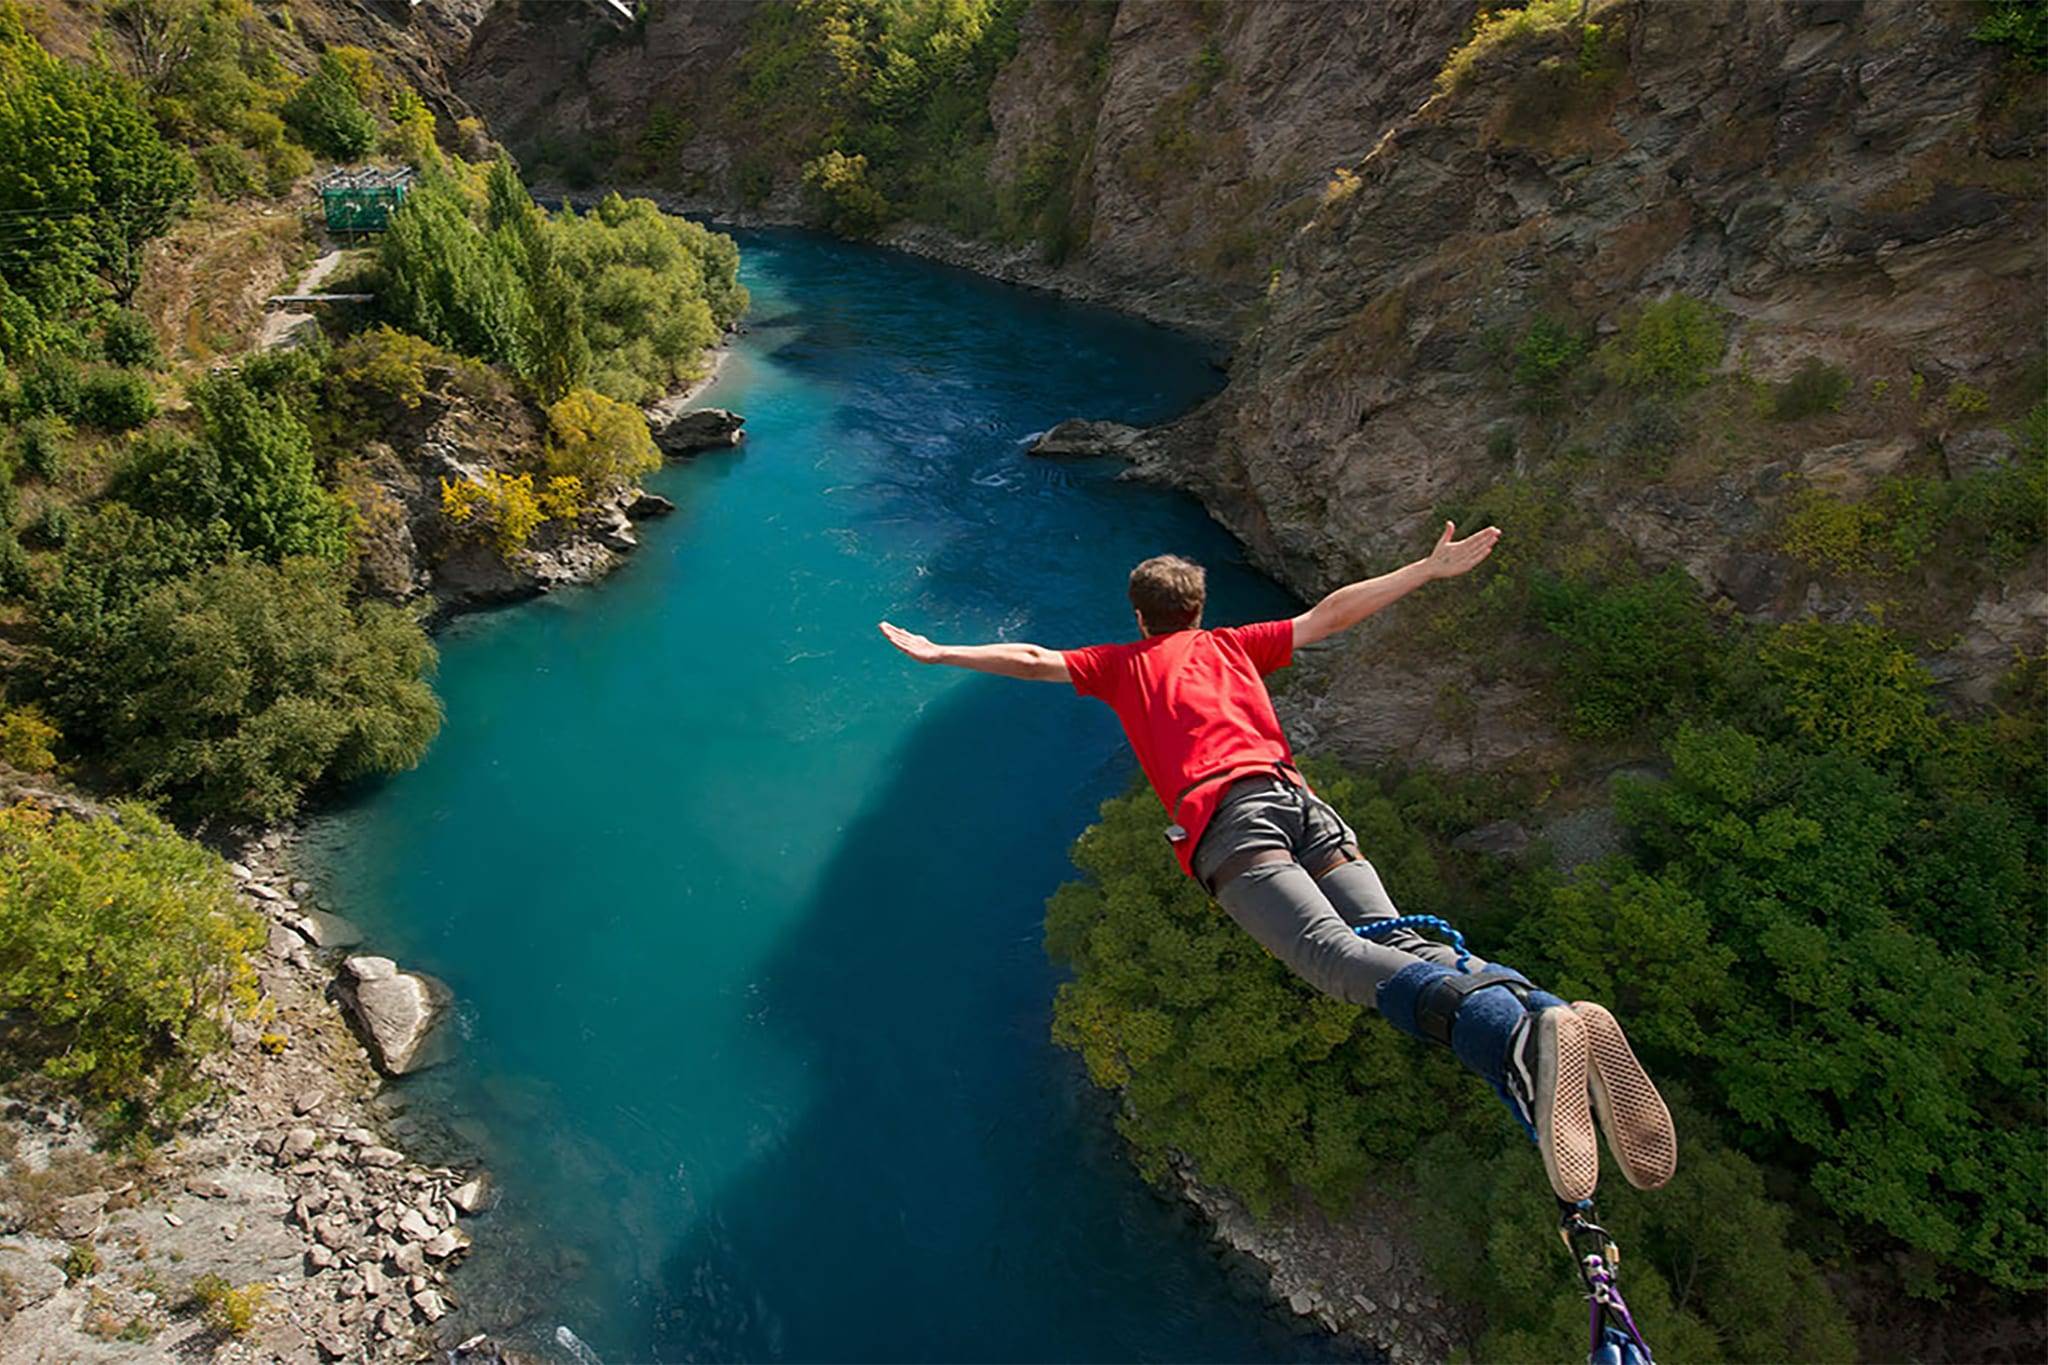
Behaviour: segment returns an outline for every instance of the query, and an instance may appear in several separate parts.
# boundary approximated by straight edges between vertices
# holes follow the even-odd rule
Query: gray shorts
[[[1323,866],[1357,843],[1355,833],[1329,805],[1307,789],[1275,776],[1254,776],[1232,782],[1197,847],[1193,868],[1205,887],[1224,860],[1244,852],[1278,848],[1292,853],[1293,861],[1259,864],[1235,875],[1214,894],[1233,919],[1296,974],[1327,995],[1356,1004],[1374,1005],[1379,984],[1418,959],[1454,966],[1458,958],[1451,947],[1403,929],[1367,941],[1353,927],[1399,916],[1373,865],[1361,857],[1341,863],[1317,878],[1305,869]],[[1486,964],[1473,957],[1468,964],[1475,972]]]

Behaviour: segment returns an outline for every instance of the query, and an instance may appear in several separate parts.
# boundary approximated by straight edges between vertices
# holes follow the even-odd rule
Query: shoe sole
[[[1588,1092],[1589,1046],[1585,1023],[1571,1010],[1551,1007],[1537,1015],[1541,1060],[1535,1096],[1538,1142],[1547,1174],[1558,1197],[1572,1204],[1593,1197],[1598,1182],[1598,1156]]]
[[[1572,1012],[1581,1020],[1588,1040],[1591,1101],[1607,1143],[1625,1179],[1637,1189],[1656,1189],[1671,1181],[1677,1166],[1677,1139],[1668,1108],[1635,1055],[1613,1013],[1593,1002],[1574,1002]]]

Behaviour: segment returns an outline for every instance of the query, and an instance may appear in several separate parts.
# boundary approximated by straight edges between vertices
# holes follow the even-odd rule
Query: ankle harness
[[[1415,1003],[1415,1024],[1425,1039],[1447,1046],[1451,1044],[1454,1021],[1466,998],[1476,991],[1497,986],[1507,988],[1526,1007],[1531,986],[1520,974],[1508,971],[1488,969],[1476,973],[1447,975],[1436,979],[1422,989]]]

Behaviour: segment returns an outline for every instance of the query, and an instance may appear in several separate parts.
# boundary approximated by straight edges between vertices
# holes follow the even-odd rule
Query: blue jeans
[[[1356,844],[1356,836],[1331,807],[1306,789],[1272,775],[1234,781],[1204,833],[1194,858],[1195,873],[1207,886],[1216,868],[1233,855],[1262,849],[1285,850],[1295,861],[1255,864],[1220,887],[1216,899],[1235,921],[1295,973],[1324,994],[1355,1004],[1373,1006],[1380,983],[1420,960],[1454,967],[1458,957],[1451,947],[1403,929],[1368,941],[1353,932],[1355,926],[1399,916],[1371,862],[1358,858],[1342,862],[1317,879],[1305,869],[1322,866]],[[1468,966],[1476,972],[1486,965],[1474,956]]]

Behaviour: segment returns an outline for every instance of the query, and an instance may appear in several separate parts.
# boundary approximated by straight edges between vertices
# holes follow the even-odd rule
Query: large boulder
[[[439,1027],[452,1007],[453,995],[446,985],[428,974],[402,971],[391,959],[371,956],[348,957],[335,989],[350,1012],[378,1068],[389,1076],[398,1076],[436,1064],[446,1058],[447,1050]]]
[[[1143,433],[1140,428],[1110,421],[1079,419],[1068,419],[1057,424],[1038,439],[1029,449],[1031,455],[1056,458],[1082,458],[1124,455]]]
[[[735,447],[743,440],[744,416],[723,408],[700,408],[680,412],[650,427],[653,439],[664,455],[673,458],[689,455],[705,450]]]

